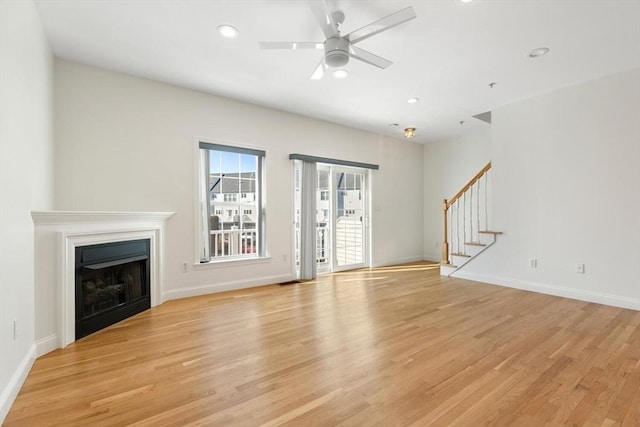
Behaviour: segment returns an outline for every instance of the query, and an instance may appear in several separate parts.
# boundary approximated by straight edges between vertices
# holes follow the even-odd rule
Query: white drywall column
[[[31,366],[34,355],[34,229],[30,214],[32,210],[52,209],[53,182],[52,103],[52,56],[35,6],[31,0],[19,1],[0,1],[0,424],[5,417]]]

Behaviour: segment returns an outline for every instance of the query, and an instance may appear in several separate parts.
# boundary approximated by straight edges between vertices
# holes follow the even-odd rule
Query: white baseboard
[[[8,413],[30,371],[35,360],[36,348],[34,343],[25,355],[12,376],[7,385],[0,395],[0,424],[2,424]]]
[[[470,273],[459,269],[452,277],[460,278],[502,286],[562,297],[606,305],[629,309],[640,311],[640,299],[627,297],[600,292],[585,290],[581,290],[553,285],[538,283],[476,273]]]
[[[227,291],[243,289],[267,285],[287,282],[295,280],[295,276],[288,274],[283,275],[269,276],[245,280],[231,281],[206,285],[196,287],[170,290],[162,293],[162,301],[166,301],[176,299],[203,295]]]
[[[58,340],[58,335],[54,334],[36,341],[35,345],[36,349],[35,354],[36,358],[48,353],[61,347],[60,346]]]

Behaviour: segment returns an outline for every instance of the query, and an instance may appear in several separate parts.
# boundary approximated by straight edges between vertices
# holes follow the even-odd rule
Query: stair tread
[[[457,268],[457,266],[452,264],[448,264],[440,263],[441,266],[446,267]]]
[[[476,246],[481,246],[483,247],[488,245],[478,242],[465,242],[465,245]]]
[[[485,234],[502,234],[504,233],[500,231],[486,230],[480,230],[482,231],[478,231],[478,233]]]
[[[453,256],[468,257],[469,258],[472,256],[467,254],[461,253],[451,253],[452,257]]]

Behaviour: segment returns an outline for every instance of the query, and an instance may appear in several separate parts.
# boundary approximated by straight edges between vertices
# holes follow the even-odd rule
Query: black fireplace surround
[[[76,322],[75,331],[76,339],[81,338],[140,312],[150,308],[150,239],[144,239],[75,247],[76,278],[75,283],[75,312]]]

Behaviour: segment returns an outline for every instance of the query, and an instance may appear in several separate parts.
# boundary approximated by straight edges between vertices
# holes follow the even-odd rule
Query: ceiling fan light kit
[[[347,70],[342,69],[338,69],[333,71],[333,77],[337,79],[343,79],[349,76]]]
[[[415,18],[416,14],[412,7],[408,7],[358,29],[344,36],[341,35],[340,28],[346,17],[342,11],[329,11],[325,1],[316,1],[310,0],[309,4],[326,38],[324,42],[258,42],[259,48],[264,49],[316,49],[322,45],[324,52],[323,58],[312,74],[311,79],[321,79],[328,68],[338,68],[343,67],[353,58],[382,69],[388,68],[392,62],[356,46],[354,44]]]
[[[324,44],[324,48],[325,54],[324,59],[327,65],[330,67],[336,68],[345,66],[349,61],[349,55],[348,51],[349,47],[349,42],[345,38],[333,37],[326,40]]]

